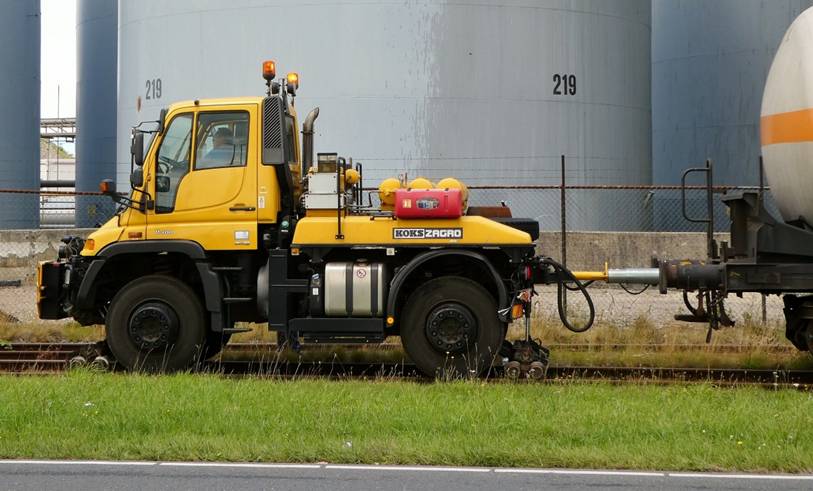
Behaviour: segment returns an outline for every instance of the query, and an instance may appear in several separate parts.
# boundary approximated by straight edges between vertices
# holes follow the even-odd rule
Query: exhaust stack
[[[302,173],[303,179],[313,164],[313,133],[314,123],[319,114],[319,107],[316,107],[309,112],[304,121],[302,131],[303,137],[302,144],[303,142]]]

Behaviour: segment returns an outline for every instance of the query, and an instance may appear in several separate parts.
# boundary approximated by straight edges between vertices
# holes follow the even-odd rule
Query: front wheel
[[[112,300],[106,319],[107,343],[117,361],[129,370],[160,371],[175,371],[187,368],[198,359],[205,341],[205,320],[202,306],[195,292],[187,285],[176,278],[160,275],[151,275],[132,281],[120,290]]]
[[[401,329],[401,336],[404,349],[420,371],[429,376],[446,376],[479,375],[489,368],[497,355],[505,334],[505,326],[498,320],[495,300],[480,284],[466,278],[450,276],[431,280],[417,288],[404,305]]]

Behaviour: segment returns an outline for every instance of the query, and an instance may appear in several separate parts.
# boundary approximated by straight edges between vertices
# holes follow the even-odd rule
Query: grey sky
[[[58,114],[63,117],[75,117],[76,67],[76,0],[41,0],[42,23],[41,28],[41,117],[54,117]],[[56,96],[59,88],[59,98]]]

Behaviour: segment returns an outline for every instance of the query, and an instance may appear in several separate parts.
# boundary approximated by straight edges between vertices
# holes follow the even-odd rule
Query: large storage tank
[[[759,177],[758,158],[760,154],[759,133],[760,103],[769,67],[785,31],[798,14],[813,3],[809,0],[653,0],[652,94],[653,150],[653,179],[656,184],[678,184],[683,170],[688,167],[702,165],[707,157],[714,161],[715,183],[731,185],[757,185]],[[658,193],[656,201],[656,227],[663,229],[683,229],[687,225],[680,216],[679,192]],[[698,192],[690,205],[693,215],[704,215],[702,196]],[[717,207],[719,228],[725,227],[724,206]]]
[[[98,191],[98,184],[103,179],[114,179],[116,175],[116,161],[117,43],[117,0],[79,0],[77,7],[77,101],[76,121],[77,127],[76,152],[76,190],[81,192]],[[92,227],[109,216],[112,206],[110,198],[93,196],[79,196],[76,201],[76,227]]]
[[[771,68],[766,85],[762,106],[761,138],[763,147],[765,173],[775,200],[784,219],[788,221],[802,220],[809,226],[813,221],[813,130],[813,61],[813,9],[808,9],[792,24],[784,38]]]
[[[40,0],[17,0],[0,3],[0,66],[4,67],[4,73],[0,80],[0,158],[0,189],[39,190],[40,158],[39,140],[40,132]],[[37,194],[20,194],[0,193],[0,229],[37,228],[39,224],[39,199]]]
[[[334,151],[364,161],[366,178],[380,178],[401,173],[439,178],[453,174],[469,184],[559,184],[560,154],[567,155],[568,183],[647,183],[651,182],[650,145],[650,3],[637,0],[534,0],[454,2],[350,2],[323,0],[303,3],[290,0],[182,1],[121,2],[119,33],[118,186],[127,184],[129,128],[141,120],[155,119],[160,108],[176,100],[262,93],[260,61],[273,56],[281,72],[297,70],[303,80],[297,104],[301,111],[320,106],[315,150]],[[568,217],[572,229],[633,229],[647,226],[650,211],[644,207],[641,193],[595,192],[572,194]],[[559,226],[558,190],[546,191],[474,191],[473,202],[507,200],[519,215],[538,217],[546,226]]]

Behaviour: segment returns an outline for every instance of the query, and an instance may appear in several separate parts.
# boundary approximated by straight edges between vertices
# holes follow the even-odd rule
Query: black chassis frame
[[[386,325],[386,319],[390,317],[398,319],[397,300],[401,297],[403,284],[423,265],[433,260],[444,257],[459,257],[479,263],[488,271],[497,291],[498,310],[510,306],[513,287],[505,276],[510,275],[510,271],[500,272],[486,256],[482,248],[452,248],[434,249],[422,246],[414,248],[416,254],[399,268],[391,280],[384,317],[365,318],[357,317],[293,317],[289,314],[297,299],[308,292],[310,281],[306,278],[291,278],[286,274],[290,269],[288,263],[290,256],[289,250],[270,250],[268,261],[268,283],[269,307],[273,299],[278,307],[269,311],[268,320],[269,328],[282,333],[289,339],[323,335],[330,336],[339,334],[356,339],[383,339],[387,334],[387,330],[397,329],[397,322],[391,326]],[[322,264],[327,256],[339,249],[345,252],[359,254],[351,247],[300,247],[300,254],[306,257],[313,267]],[[507,257],[509,264],[517,267],[534,254],[533,246],[524,246],[499,247]]]
[[[487,249],[482,247],[433,249],[425,247],[412,247],[410,259],[398,268],[391,281],[384,318],[296,317],[297,305],[307,294],[309,286],[309,274],[290,276],[291,267],[306,263],[320,265],[328,255],[338,250],[355,255],[361,252],[347,247],[325,247],[305,248],[300,250],[301,257],[293,263],[290,249],[268,249],[268,304],[270,308],[267,321],[270,329],[295,337],[302,335],[341,335],[359,338],[383,338],[387,329],[386,318],[392,316],[398,318],[397,301],[407,280],[426,263],[439,258],[456,256],[479,263],[490,275],[489,281],[495,285],[499,309],[508,308],[515,285],[510,284],[512,273],[534,255],[534,246],[521,245]],[[210,256],[197,242],[181,240],[143,240],[112,243],[93,257],[76,256],[59,262],[46,263],[51,291],[58,294],[48,295],[41,308],[42,313],[52,313],[49,318],[58,318],[72,315],[64,306],[68,305],[77,311],[97,309],[97,280],[108,261],[123,254],[134,255],[151,255],[165,253],[175,253],[184,256],[193,262],[200,279],[204,305],[210,317],[211,329],[217,332],[229,332],[232,325],[222,270],[230,269],[213,263]],[[74,276],[66,286],[61,284],[70,262],[84,262],[84,274]],[[499,271],[486,255],[490,252],[504,254],[510,271]]]

